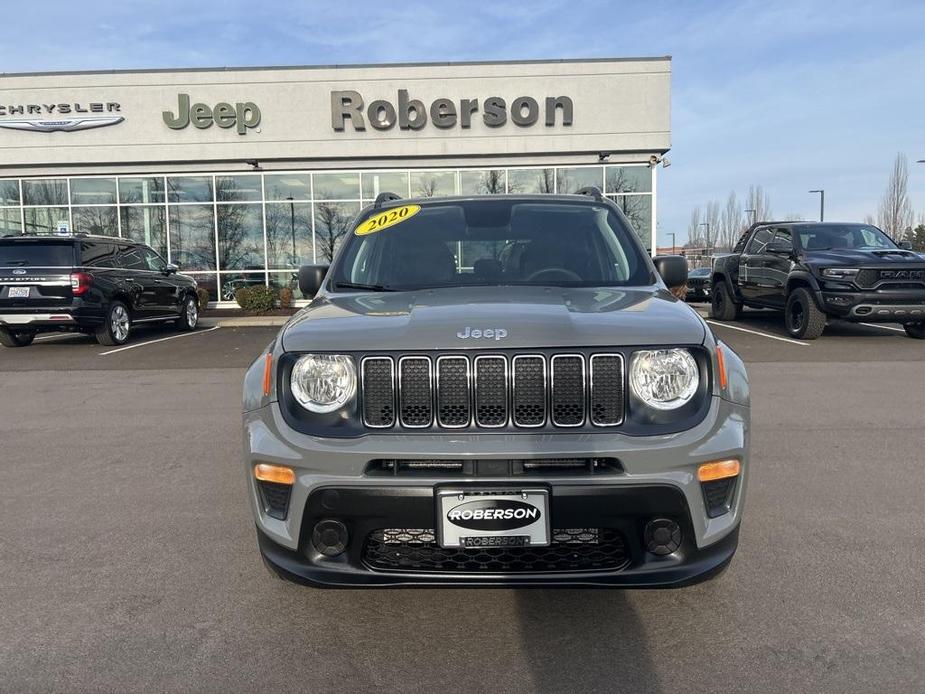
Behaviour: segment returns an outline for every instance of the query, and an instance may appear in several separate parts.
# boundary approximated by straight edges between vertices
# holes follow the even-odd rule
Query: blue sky
[[[895,154],[903,151],[912,162],[925,157],[925,4],[920,0],[714,2],[657,0],[633,2],[535,0],[531,2],[391,2],[226,1],[46,0],[40,3],[18,3],[5,6],[0,65],[2,71],[345,63],[672,55],[673,59],[671,166],[660,177],[660,242],[672,231],[684,234],[692,207],[737,191],[742,198],[751,184],[764,185],[776,214],[796,213],[812,219],[818,212],[818,197],[806,193],[811,188],[826,188],[827,219],[859,220],[876,210]],[[925,164],[911,164],[910,192],[917,219],[925,210]]]

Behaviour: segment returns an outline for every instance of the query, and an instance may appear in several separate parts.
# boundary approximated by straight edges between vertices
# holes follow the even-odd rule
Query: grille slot
[[[469,425],[471,417],[470,394],[470,381],[469,360],[463,356],[442,356],[437,359],[437,419],[440,426],[448,428],[459,428]]]
[[[590,357],[590,417],[592,424],[599,426],[615,426],[623,422],[624,398],[624,361],[621,354],[598,354]]]
[[[554,355],[551,361],[551,404],[552,420],[555,425],[565,427],[581,426],[585,419],[585,371],[584,360],[581,355]]]
[[[545,547],[469,548],[442,548],[437,544],[434,530],[425,528],[412,529],[397,528],[374,530],[367,538],[363,548],[363,561],[372,570],[453,573],[537,573],[577,571],[621,570],[629,564],[630,555],[622,534],[615,530],[606,528],[569,528],[552,530],[550,545]]]
[[[432,383],[431,363],[429,357],[402,357],[399,361],[399,381],[400,417],[402,425],[409,428],[421,428],[430,426],[433,419]]]
[[[489,428],[503,427],[508,423],[508,406],[507,391],[508,373],[507,360],[504,356],[484,355],[475,358],[475,421],[478,426]]]
[[[395,421],[394,362],[390,357],[368,357],[362,360],[361,373],[363,396],[363,412],[364,422],[367,426],[375,428],[383,428],[392,426]]]
[[[542,427],[546,420],[546,361],[542,355],[518,355],[512,359],[512,398],[513,420],[515,425],[523,427]]]
[[[370,476],[421,476],[460,477],[467,476],[490,477],[511,477],[537,475],[545,477],[556,476],[619,475],[623,473],[622,463],[616,458],[539,458],[535,459],[379,459],[370,461],[366,466],[365,475]]]

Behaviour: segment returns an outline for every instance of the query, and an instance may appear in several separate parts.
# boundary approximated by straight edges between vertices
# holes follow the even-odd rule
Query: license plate
[[[30,287],[26,286],[24,287],[9,287],[8,292],[8,298],[28,298],[30,294]]]
[[[438,542],[443,547],[506,547],[545,546],[549,544],[550,529],[548,491],[543,489],[458,490],[441,490],[437,492]]]

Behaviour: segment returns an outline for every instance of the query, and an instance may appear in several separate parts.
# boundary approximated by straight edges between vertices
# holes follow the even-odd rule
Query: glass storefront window
[[[22,181],[24,205],[68,205],[67,179],[49,179],[29,180],[25,179]]]
[[[302,265],[314,263],[312,236],[312,205],[308,203],[268,202],[266,206],[266,227],[267,265],[269,269],[297,268]]]
[[[71,204],[76,205],[105,204],[116,204],[116,184],[114,178],[75,178],[70,180]]]
[[[164,187],[164,179],[160,177],[144,177],[142,178],[120,178],[118,183],[119,193],[119,199],[121,203],[161,203],[165,202]]]
[[[0,208],[0,236],[12,234],[18,234],[22,233],[21,224],[20,207],[13,208]]]
[[[122,237],[145,243],[165,258],[167,257],[166,207],[162,206],[124,206],[120,209],[121,215],[121,229]]]
[[[533,194],[540,193],[555,193],[555,170],[551,168],[544,169],[508,169],[508,192],[515,193]]]
[[[265,266],[263,231],[262,206],[243,204],[220,204],[218,208],[217,226],[218,234],[219,270],[263,270]]]
[[[219,278],[219,282],[220,296],[222,301],[236,301],[235,293],[241,288],[255,286],[266,286],[266,278],[263,272],[253,273],[220,273]]]
[[[294,174],[276,174],[264,176],[264,187],[266,200],[291,200],[312,201],[310,174]]]
[[[497,194],[506,193],[506,173],[504,169],[479,170],[465,170],[460,172],[460,195],[466,195]]]
[[[244,175],[240,176],[216,176],[216,198],[218,202],[257,201],[262,200],[261,179],[259,175]]]
[[[212,178],[204,176],[198,177],[167,177],[167,184],[169,202],[211,202],[213,198]]]
[[[318,263],[323,263],[327,264],[331,262],[345,235],[351,230],[353,221],[360,209],[359,203],[344,203],[322,202],[314,204],[314,220],[315,240]]]
[[[410,182],[410,197],[436,197],[456,195],[456,171],[420,171],[411,173]]]
[[[24,233],[31,234],[45,234],[54,233],[58,227],[58,222],[64,222],[70,225],[70,219],[69,212],[67,207],[39,207],[35,208],[25,208],[24,212],[25,222],[25,228]]]
[[[608,197],[619,206],[643,242],[646,248],[651,251],[651,195],[609,195]]]
[[[314,199],[319,200],[353,200],[360,198],[359,173],[317,173],[313,175]]]
[[[406,198],[409,194],[409,176],[407,172],[363,172],[362,177],[362,195],[365,200],[372,201],[382,192],[391,192]]]
[[[15,179],[0,180],[0,206],[7,205],[20,205],[19,181]]]
[[[585,187],[594,186],[600,189],[603,184],[603,167],[581,167],[579,168],[561,168],[557,170],[557,193],[562,194],[574,193]]]
[[[651,192],[651,185],[652,179],[650,170],[648,166],[608,166],[606,172],[606,193]]]
[[[170,240],[171,254],[170,262],[177,263],[183,270],[216,270],[216,264],[213,210],[212,205],[170,205],[169,210]]]
[[[116,206],[80,207],[74,206],[72,209],[73,229],[74,234],[79,232],[97,235],[118,236],[118,223],[117,210]]]
[[[216,273],[193,272],[186,269],[181,266],[180,271],[190,275],[196,280],[198,287],[207,291],[211,301],[219,301],[219,292],[220,282]],[[171,261],[176,263],[176,260]]]

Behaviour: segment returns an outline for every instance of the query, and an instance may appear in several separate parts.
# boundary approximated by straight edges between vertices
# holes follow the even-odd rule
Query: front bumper
[[[850,321],[877,322],[895,322],[904,323],[925,321],[925,291],[910,289],[909,290],[871,291],[832,291],[822,290],[818,295],[820,306],[830,315]]]
[[[244,414],[245,468],[262,551],[268,563],[286,576],[325,585],[365,585],[450,583],[456,585],[532,584],[537,583],[600,585],[676,585],[706,577],[727,563],[734,551],[748,478],[748,408],[714,396],[706,418],[690,430],[664,436],[632,437],[618,433],[494,434],[374,434],[352,439],[319,438],[299,433],[287,426],[276,403]],[[434,491],[441,486],[483,486],[515,488],[544,483],[550,489],[552,526],[556,528],[616,528],[624,537],[631,562],[615,570],[507,575],[463,574],[420,574],[372,569],[362,559],[363,544],[371,530],[386,528],[435,528]],[[604,456],[618,458],[623,470],[619,474],[520,478],[510,476],[453,478],[431,474],[412,478],[367,475],[369,462],[378,459],[530,459]],[[736,457],[743,463],[727,513],[710,518],[695,471],[702,462]],[[258,462],[288,466],[296,472],[285,519],[267,515],[252,469]],[[644,552],[641,529],[649,519],[663,516],[674,519],[683,527],[683,547],[666,558]],[[319,555],[310,540],[316,521],[330,518],[343,520],[352,537],[346,553],[334,560]],[[337,498],[358,499],[357,503],[317,505],[334,490]]]

